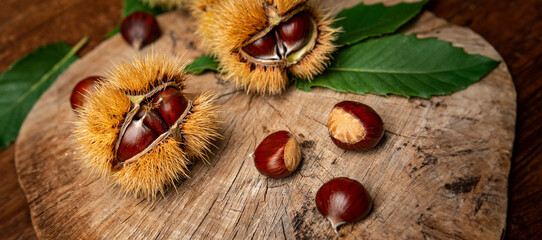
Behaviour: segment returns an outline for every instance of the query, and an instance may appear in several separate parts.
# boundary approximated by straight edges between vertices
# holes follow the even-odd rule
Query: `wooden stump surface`
[[[221,106],[223,140],[219,141],[209,164],[197,162],[190,166],[192,178],[180,182],[164,196],[153,201],[125,196],[113,185],[90,174],[88,169],[81,168],[81,162],[71,148],[70,133],[74,116],[69,103],[70,91],[80,79],[90,75],[105,75],[117,62],[153,52],[150,46],[137,53],[118,35],[106,41],[69,68],[40,99],[28,116],[20,132],[15,151],[18,177],[30,206],[32,220],[38,237],[46,239],[114,239],[118,238],[197,239],[205,238],[218,239],[314,239],[337,238],[329,223],[315,208],[314,197],[319,187],[331,178],[343,176],[355,179],[364,184],[375,201],[371,215],[361,221],[344,226],[340,231],[351,239],[434,238],[499,239],[504,234],[507,203],[507,189],[516,113],[516,93],[506,65],[502,63],[484,79],[460,92],[427,100],[394,96],[386,97],[340,93],[319,87],[310,92],[303,92],[291,86],[280,96],[267,97],[248,94],[225,81],[221,75],[210,73],[190,78],[187,93],[196,94],[211,90],[219,95],[218,102]],[[336,147],[329,138],[326,125],[329,112],[334,104],[343,100],[353,100],[366,103],[379,112],[385,123],[386,133],[378,148],[365,152],[347,152]],[[263,138],[272,132],[283,129],[294,132],[301,144],[304,157],[299,170],[289,178],[278,180],[268,179],[257,172],[249,155]],[[471,53],[476,53],[500,60],[498,53],[481,37],[467,29],[454,26],[426,12],[402,31],[449,41]],[[163,34],[153,49],[182,56],[187,62],[202,54],[198,47],[194,21],[186,12],[178,11],[163,15],[158,18]],[[351,6],[355,1],[344,1],[338,7]]]

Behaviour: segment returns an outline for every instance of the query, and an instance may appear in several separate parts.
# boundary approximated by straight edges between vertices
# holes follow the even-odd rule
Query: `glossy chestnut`
[[[96,90],[96,83],[100,81],[101,77],[97,76],[91,76],[82,80],[76,85],[72,91],[70,99],[71,106],[73,110],[76,110],[82,106],[83,106],[86,100],[85,98],[90,94]]]
[[[330,114],[328,122],[328,128],[331,139],[340,148],[347,150],[361,151],[370,149],[376,146],[381,139],[384,133],[384,125],[380,116],[370,107],[361,103],[350,101],[344,101],[335,105]]]
[[[168,87],[150,97],[150,99],[144,100],[139,109],[129,123],[120,140],[117,152],[117,157],[119,162],[124,162],[140,153],[144,151],[159,137],[170,130],[170,129],[179,119],[186,110],[188,103],[186,99],[178,89],[174,87]]]
[[[275,32],[273,29],[272,31],[248,45],[242,48],[244,51],[253,57],[264,60],[274,60],[278,59],[277,50],[277,46]]]
[[[286,177],[292,174],[299,166],[301,159],[301,153],[299,145],[293,134],[287,131],[278,131],[268,136],[259,144],[254,153],[254,162],[257,169],[260,173],[268,177],[277,179]]]
[[[308,43],[310,36],[314,30],[311,17],[308,12],[301,12],[282,24],[278,26],[278,31],[280,38],[288,51],[294,51],[299,49]]]
[[[360,182],[347,178],[341,177],[339,178],[334,178],[321,186],[316,195],[315,201],[318,211],[330,221],[333,229],[339,235],[338,227],[344,224],[358,221],[366,216],[370,211],[372,207],[372,200],[368,193]]]
[[[175,123],[184,112],[187,106],[188,102],[186,98],[182,95],[180,91],[173,87],[169,87],[159,92],[153,96],[152,104],[156,109],[164,120],[168,127],[172,127]]]
[[[151,43],[157,39],[161,34],[158,24],[155,17],[151,14],[146,12],[140,11],[136,11],[124,18],[122,22],[120,27],[120,31],[124,39],[133,46],[137,50]]]
[[[316,26],[313,18],[307,11],[303,11],[296,14],[273,27],[262,32],[254,36],[255,40],[249,41],[248,45],[244,46],[241,52],[245,58],[255,63],[265,65],[287,65],[295,63],[312,50],[316,41]],[[261,38],[260,36],[265,33]]]
[[[123,162],[131,158],[146,149],[153,141],[157,139],[160,134],[154,129],[153,129],[144,123],[152,122],[151,125],[159,125],[152,121],[150,115],[146,110],[142,108],[138,112],[132,120],[126,129],[120,143],[117,155],[118,161]]]

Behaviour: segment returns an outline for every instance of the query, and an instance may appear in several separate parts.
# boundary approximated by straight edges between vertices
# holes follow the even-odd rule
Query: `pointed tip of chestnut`
[[[286,177],[292,174],[298,167],[301,161],[301,151],[298,143],[293,134],[287,131],[278,131],[266,137],[259,145],[256,149],[253,155],[254,157],[254,162],[257,169],[260,173],[268,177],[277,179]]]
[[[328,122],[328,127],[331,139],[340,148],[347,150],[361,151],[370,149],[376,146],[381,139],[384,133],[383,121],[379,115],[370,107],[361,103],[350,101],[344,101],[335,105],[330,114]]]
[[[80,81],[73,89],[70,98],[70,102],[71,106],[74,111],[78,109],[84,105],[86,101],[86,97],[90,94],[96,90],[96,83],[100,81],[102,77],[98,76],[90,76]]]
[[[370,211],[372,207],[372,200],[368,193],[360,182],[347,178],[341,177],[339,178],[334,178],[323,185],[318,191],[316,195],[315,200],[318,211],[330,221],[333,229],[339,235],[338,228],[344,224],[358,221],[365,217]]]
[[[338,228],[343,225],[347,223],[345,222],[340,220],[330,219],[332,218],[327,218],[330,223],[331,223],[332,227],[332,228],[336,234],[342,236],[343,234],[338,231]]]
[[[158,24],[155,17],[151,14],[146,12],[140,11],[136,11],[124,18],[121,24],[120,31],[124,39],[137,50],[151,43],[157,39],[161,34]]]

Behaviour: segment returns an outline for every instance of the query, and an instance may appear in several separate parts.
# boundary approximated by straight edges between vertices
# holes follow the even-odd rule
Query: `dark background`
[[[506,234],[507,239],[539,239],[542,235],[542,124],[540,124],[542,117],[542,0],[431,0],[426,9],[454,24],[471,28],[490,42],[503,57],[509,68],[514,80],[518,95],[517,124],[509,186],[509,201]],[[82,57],[104,40],[103,36],[121,20],[122,0],[2,0],[0,11],[0,72],[5,71],[12,63],[40,46],[57,41],[64,41],[73,46],[84,36],[90,36],[90,43],[78,54]],[[28,206],[18,182],[14,164],[14,144],[0,152],[0,238],[9,239],[36,239],[30,218]]]

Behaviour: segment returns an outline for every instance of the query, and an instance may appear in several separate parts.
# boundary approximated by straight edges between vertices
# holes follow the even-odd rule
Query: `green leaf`
[[[381,3],[372,5],[365,5],[361,3],[352,8],[341,11],[336,17],[337,20],[334,25],[338,27],[342,27],[343,32],[339,36],[336,44],[343,45],[351,45],[369,37],[379,36],[385,34],[395,32],[398,28],[406,23],[418,14],[427,2],[427,0],[421,0],[423,1],[412,3],[402,3],[391,6],[385,6]]]
[[[326,71],[311,82],[297,79],[296,85],[300,90],[308,91],[313,87],[318,86],[330,88],[342,92],[351,92],[361,94],[371,93],[379,95],[395,94],[410,97],[428,98],[434,95],[446,95],[464,89],[469,85],[476,82],[497,66],[500,62],[478,55],[468,55],[463,49],[454,47],[448,42],[440,41],[434,38],[419,39],[413,35],[406,36],[402,34],[398,34],[365,41],[343,49],[336,55],[335,60]]]
[[[122,16],[123,18],[136,11],[143,11],[148,12],[156,16],[161,14],[167,12],[167,10],[159,7],[151,7],[146,4],[143,3],[139,0],[124,0],[124,7],[122,11]],[[105,35],[106,38],[110,37],[120,32],[120,24],[113,29]]]
[[[26,116],[34,104],[42,94],[69,65],[78,59],[75,54],[86,44],[88,40],[85,36],[77,45],[72,48],[67,44],[62,42],[48,45],[37,49],[33,52],[12,64],[11,67],[0,76],[0,149],[9,146],[10,143],[15,140],[22,124]]]
[[[198,57],[191,63],[192,64],[187,65],[185,69],[189,72],[197,75],[201,74],[207,70],[218,72],[219,62],[213,57],[209,55],[203,55]]]
[[[140,0],[124,0],[124,8],[122,14],[123,18],[136,11],[143,11],[148,12],[156,16],[166,12],[168,11],[164,9],[159,7],[151,7],[146,4],[142,3]]]

